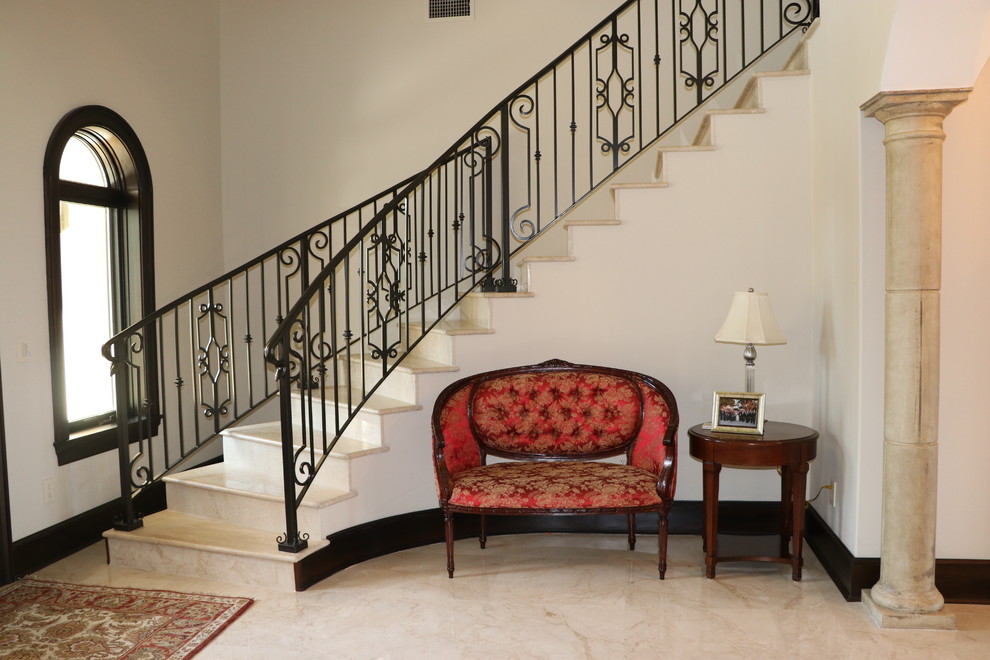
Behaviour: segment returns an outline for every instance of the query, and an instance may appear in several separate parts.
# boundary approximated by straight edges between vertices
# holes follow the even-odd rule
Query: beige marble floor
[[[256,603],[198,655],[197,659],[341,658],[346,659],[473,658],[666,658],[880,658],[990,659],[990,606],[948,605],[957,618],[959,631],[893,631],[876,629],[859,603],[846,603],[812,554],[807,557],[803,582],[792,582],[787,567],[771,564],[721,564],[716,580],[703,578],[703,557],[697,536],[672,536],[667,580],[656,580],[655,537],[642,537],[635,552],[627,551],[621,536],[567,535],[522,535],[491,538],[484,552],[471,540],[457,542],[457,572],[453,581],[447,578],[442,544],[396,553],[349,568],[301,593],[282,593],[263,588],[106,566],[101,543],[38,572],[39,577],[80,583],[167,589],[253,597]]]

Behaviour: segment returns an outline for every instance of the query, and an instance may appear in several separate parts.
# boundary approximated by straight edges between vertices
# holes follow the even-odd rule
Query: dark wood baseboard
[[[809,506],[806,512],[806,524],[805,539],[809,547],[814,553],[845,599],[851,602],[859,602],[862,590],[873,586],[879,578],[880,566],[880,558],[855,558],[833,531],[815,510]]]
[[[303,559],[297,571],[297,589],[302,590],[333,574],[358,563],[403,549],[444,542],[442,512],[437,508],[378,520],[351,528],[329,536],[330,546]],[[533,533],[581,533],[626,534],[625,515],[521,516],[493,516],[488,517],[488,536]],[[731,534],[767,534],[776,532],[779,506],[776,502],[728,502],[720,502],[721,531]],[[668,520],[670,533],[700,535],[703,528],[703,507],[700,501],[674,502]],[[478,516],[456,514],[455,519],[455,534],[458,539],[476,537],[480,531]],[[657,514],[641,514],[637,517],[636,532],[642,534],[656,534],[658,525]]]
[[[121,507],[119,500],[114,500],[12,543],[12,571],[15,578],[23,577],[70,555],[100,540],[104,531],[113,527],[115,518],[120,517]],[[135,510],[141,516],[165,509],[165,482],[157,482],[135,498]]]
[[[359,525],[331,535],[325,549],[307,556],[296,568],[296,587],[302,590],[341,570],[370,559],[406,549],[444,542],[442,516],[438,508],[404,514]],[[72,554],[99,540],[119,513],[119,503],[114,501],[14,542],[11,554],[12,576],[22,577]],[[859,601],[862,590],[872,587],[879,579],[879,558],[855,558],[814,509],[809,509],[806,520],[806,541],[846,601]],[[488,535],[558,532],[574,533],[626,534],[625,515],[584,515],[580,516],[489,516]],[[936,563],[936,585],[948,603],[990,604],[990,560],[940,559]],[[720,501],[720,534],[772,534],[776,532],[779,503],[773,502]],[[670,534],[700,535],[703,527],[703,510],[701,501],[675,501],[668,518]],[[162,483],[136,498],[136,510],[144,516],[165,508],[165,491]],[[477,516],[459,515],[456,519],[457,538],[476,537],[479,531]],[[657,514],[637,515],[637,534],[656,534]]]
[[[116,519],[122,514],[120,500],[113,500],[55,525],[13,542],[11,546],[11,572],[14,579],[18,579],[64,558],[100,540],[104,531],[112,528]],[[134,498],[135,512],[140,516],[145,516],[165,509],[167,504],[165,483],[158,480]],[[223,457],[215,457],[197,464],[202,466],[221,462]]]
[[[847,601],[856,602],[861,600],[862,591],[875,585],[880,575],[880,558],[856,558],[850,552],[814,509],[809,508],[806,517],[806,541]],[[935,585],[947,603],[990,604],[990,560],[948,559],[936,559],[935,574]]]

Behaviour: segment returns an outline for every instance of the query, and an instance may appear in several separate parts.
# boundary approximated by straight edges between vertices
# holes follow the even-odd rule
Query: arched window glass
[[[107,360],[101,355],[101,347],[111,336],[153,310],[153,239],[150,171],[142,147],[131,128],[118,114],[96,105],[72,111],[61,121],[50,138],[44,165],[50,332],[56,450],[61,464],[114,448],[117,419],[114,390]]]
[[[61,157],[59,169],[59,180],[75,182],[98,186],[107,187],[108,183],[105,170],[95,151],[78,135],[73,135],[66,144]]]

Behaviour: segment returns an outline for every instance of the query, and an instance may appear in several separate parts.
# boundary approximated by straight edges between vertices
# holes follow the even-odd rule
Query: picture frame
[[[753,435],[763,435],[765,416],[765,393],[739,392],[726,392],[716,391],[713,396],[712,417],[712,432],[748,434]]]

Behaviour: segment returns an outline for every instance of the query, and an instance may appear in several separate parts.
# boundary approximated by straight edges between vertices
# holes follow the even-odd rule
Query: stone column
[[[874,621],[881,627],[955,629],[955,617],[939,613],[945,601],[934,585],[938,432],[942,174],[943,120],[956,105],[966,100],[971,89],[880,93],[861,107],[864,112],[885,124],[886,172],[886,257],[884,451],[881,568],[880,580],[872,589],[864,591],[863,601]]]

